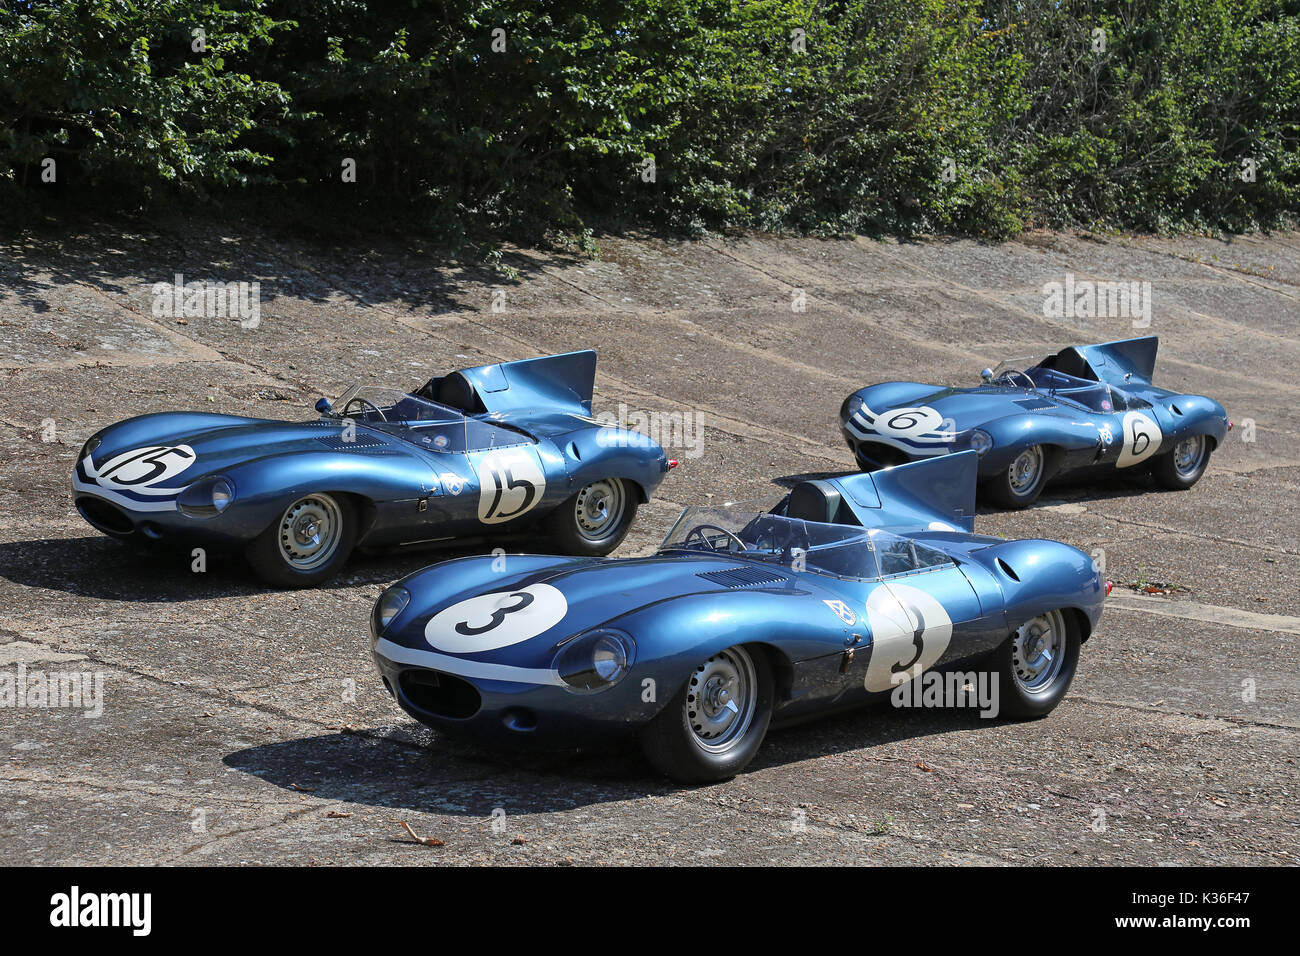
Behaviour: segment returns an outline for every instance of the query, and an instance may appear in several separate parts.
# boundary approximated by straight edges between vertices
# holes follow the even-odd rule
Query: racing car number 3
[[[425,628],[425,639],[436,650],[454,654],[462,654],[496,649],[523,642],[548,630],[563,619],[568,609],[564,593],[552,586],[540,583],[514,590],[478,595],[445,608],[430,619]]]
[[[912,586],[892,583],[876,588],[869,597],[866,606],[867,616],[873,635],[873,647],[864,680],[865,689],[875,692],[885,691],[918,676],[939,661],[952,639],[953,622],[943,605],[933,595]]]

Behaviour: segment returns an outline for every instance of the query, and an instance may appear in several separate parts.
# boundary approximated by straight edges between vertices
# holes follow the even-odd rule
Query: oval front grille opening
[[[97,529],[111,535],[123,536],[132,534],[134,530],[132,522],[122,510],[111,504],[95,498],[82,498],[76,501],[76,507],[85,520]]]
[[[862,454],[885,466],[890,466],[907,463],[909,459],[906,453],[899,449],[886,444],[868,441],[862,441],[861,446]]]
[[[467,719],[474,716],[481,707],[481,695],[473,685],[458,677],[439,672],[420,670],[406,670],[399,675],[399,683],[402,693],[412,705],[433,715],[454,719]]]

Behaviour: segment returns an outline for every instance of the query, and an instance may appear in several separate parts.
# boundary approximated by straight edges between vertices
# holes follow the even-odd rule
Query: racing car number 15
[[[483,454],[475,465],[480,485],[478,517],[483,524],[501,523],[522,516],[536,506],[545,493],[546,483],[545,475],[538,460],[525,449],[497,449]]]

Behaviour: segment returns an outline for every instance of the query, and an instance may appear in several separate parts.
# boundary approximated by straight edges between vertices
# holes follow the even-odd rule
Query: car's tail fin
[[[1060,369],[1071,374],[1080,374],[1069,367],[1072,352],[1075,360],[1086,364],[1098,381],[1119,386],[1127,384],[1151,384],[1159,341],[1156,335],[1064,349],[1057,357],[1061,360]]]
[[[458,373],[472,388],[485,412],[504,412],[524,409],[535,410],[558,410],[580,415],[590,415],[595,380],[596,352],[586,350],[465,369]]]
[[[921,529],[974,531],[974,524],[978,455],[973,451],[963,451],[870,472],[829,479],[828,483],[835,486],[863,526],[896,530]]]

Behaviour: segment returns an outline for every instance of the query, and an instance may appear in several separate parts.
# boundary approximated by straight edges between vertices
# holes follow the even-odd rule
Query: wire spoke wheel
[[[1013,676],[1020,687],[1033,694],[1041,694],[1049,689],[1061,674],[1066,657],[1067,632],[1064,618],[1060,610],[1053,610],[1030,620],[1020,627],[1013,638],[1011,651]]]
[[[1021,452],[1012,462],[1008,469],[1008,480],[1013,493],[1025,496],[1035,488],[1043,471],[1044,463],[1044,454],[1041,446],[1036,445]]]
[[[278,539],[281,556],[288,565],[297,571],[310,572],[328,563],[338,549],[343,533],[343,516],[338,504],[330,495],[314,494],[295,501],[284,513],[278,526]]]
[[[1205,455],[1206,441],[1205,436],[1200,435],[1186,437],[1176,445],[1173,454],[1173,468],[1180,478],[1189,479],[1196,475],[1202,466]]]
[[[587,541],[599,542],[608,537],[620,527],[626,507],[626,494],[622,482],[617,479],[603,479],[583,487],[575,497],[575,524],[578,534]]]
[[[725,753],[744,737],[753,722],[757,705],[758,687],[755,666],[748,652],[738,645],[718,653],[697,667],[689,681],[683,715],[687,727],[699,747],[711,753]]]

